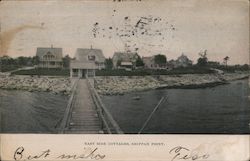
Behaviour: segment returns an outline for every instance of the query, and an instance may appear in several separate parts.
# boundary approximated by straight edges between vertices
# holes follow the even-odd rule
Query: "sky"
[[[64,0],[58,1],[51,0],[43,1],[38,1],[21,0],[17,1],[0,1],[0,22],[1,26],[0,39],[0,55],[8,55],[13,57],[24,56],[35,56],[37,47],[59,47],[63,48],[63,55],[69,55],[73,57],[77,48],[96,48],[101,49],[106,57],[112,57],[113,53],[117,51],[133,51],[137,52],[142,56],[149,56],[157,54],[165,54],[168,60],[175,59],[183,53],[195,62],[199,56],[198,53],[207,50],[208,60],[222,62],[224,57],[229,56],[229,60],[228,64],[244,64],[249,63],[249,0],[145,0],[141,0],[140,2],[128,0],[122,2],[104,1],[90,1],[78,0],[68,1]]]

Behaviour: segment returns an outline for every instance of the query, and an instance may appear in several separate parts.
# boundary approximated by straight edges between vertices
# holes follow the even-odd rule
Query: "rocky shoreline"
[[[42,76],[44,77],[39,77],[33,76],[35,77],[27,76],[3,76],[5,77],[0,77],[0,89],[11,90],[24,90],[32,92],[34,91],[45,92],[51,92],[56,94],[60,94],[69,95],[71,92],[71,88],[72,84],[70,78],[56,77],[48,77]]]
[[[201,88],[212,87],[223,84],[227,84],[231,81],[246,78],[249,76],[249,73],[228,73],[223,75],[213,74],[196,74],[174,75],[146,76],[101,76],[95,78],[95,87],[98,93],[102,95],[122,95],[126,93],[138,91],[142,91],[154,89],[169,88],[189,89],[190,88]],[[61,94],[68,95],[71,93],[71,89],[74,83],[73,79],[62,77],[52,77],[44,76],[40,77],[34,76],[20,76],[15,75],[11,76],[0,76],[0,89],[11,90],[24,90],[32,92],[34,91],[51,92],[55,94]]]
[[[149,76],[137,76],[129,77],[121,76],[123,77],[118,76],[102,77],[96,77],[95,82],[95,87],[98,93],[102,95],[122,95],[129,92],[142,91],[153,89],[168,88],[178,88],[182,89],[193,88],[201,88],[212,87],[223,84],[227,84],[231,81],[246,78],[249,76],[249,73],[228,73],[223,75],[213,74],[195,74],[175,75],[171,75]]]

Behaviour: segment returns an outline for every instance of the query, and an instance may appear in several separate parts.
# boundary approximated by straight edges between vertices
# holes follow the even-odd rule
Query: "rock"
[[[195,87],[206,87],[211,85],[225,83],[217,76],[219,75],[211,74],[187,74],[183,75],[164,75],[158,76],[160,77],[156,79],[152,76],[142,76],[130,77],[122,76],[118,77],[114,76],[106,77],[96,77],[95,80],[95,86],[99,93],[103,95],[112,95],[123,94],[128,92],[137,91],[141,91],[146,90],[166,87],[170,87],[179,88],[184,86]],[[220,76],[224,79],[227,80],[232,80],[239,79],[250,75],[248,74],[227,74]]]
[[[55,78],[43,77],[37,78],[39,77],[19,76],[9,76],[5,77],[0,77],[0,88],[3,89],[9,89],[22,90],[26,90],[31,92],[36,91],[45,91],[49,92],[50,91],[58,93],[57,88],[59,88],[61,93],[70,92],[71,88],[70,87],[70,79],[66,78]]]

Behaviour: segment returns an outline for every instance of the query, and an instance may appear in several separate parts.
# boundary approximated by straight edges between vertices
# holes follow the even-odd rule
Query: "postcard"
[[[0,5],[0,160],[8,161],[49,160],[101,160],[110,161],[175,161],[179,160],[198,161],[246,161],[250,159],[250,103],[249,10],[249,0],[243,0],[91,0],[1,0]]]

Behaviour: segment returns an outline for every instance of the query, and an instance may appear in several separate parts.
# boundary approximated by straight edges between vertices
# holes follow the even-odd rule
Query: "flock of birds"
[[[177,30],[175,26],[161,17],[155,17],[151,15],[146,16],[140,16],[134,17],[126,16],[122,18],[121,22],[117,23],[113,23],[112,25],[102,24],[96,21],[93,25],[92,32],[94,38],[106,38],[112,40],[117,41],[117,37],[124,45],[125,51],[133,52],[137,52],[139,50],[143,49],[148,50],[152,50],[156,48],[159,49],[166,50],[168,46],[168,40],[174,38],[174,32]],[[118,11],[114,10],[113,11],[112,17],[115,17],[117,12]]]

